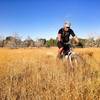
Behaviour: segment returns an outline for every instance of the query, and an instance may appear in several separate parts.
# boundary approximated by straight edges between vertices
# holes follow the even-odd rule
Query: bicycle
[[[64,43],[64,46],[62,54],[62,58],[66,60],[65,61],[69,62],[68,63],[68,67],[69,65],[71,69],[74,70],[74,68],[78,67],[80,65],[84,65],[85,63],[85,61],[83,57],[79,54],[73,51],[73,49],[71,43]]]

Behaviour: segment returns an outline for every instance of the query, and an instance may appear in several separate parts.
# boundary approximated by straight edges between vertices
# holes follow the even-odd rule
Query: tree
[[[100,38],[98,38],[97,37],[96,42],[97,47],[100,47]]]
[[[24,41],[23,43],[24,47],[33,47],[34,46],[34,42],[30,36],[28,36]]]
[[[52,39],[47,40],[46,45],[47,47],[52,46],[57,46],[57,39],[56,39],[50,38]]]
[[[9,36],[7,37],[6,38],[3,42],[3,46],[6,47],[13,48],[17,48],[16,39],[15,37]]]
[[[3,43],[4,37],[3,35],[0,35],[0,47],[3,47]]]
[[[41,39],[37,39],[37,41],[35,41],[34,45],[37,47],[42,47],[46,45],[46,39],[40,38]]]

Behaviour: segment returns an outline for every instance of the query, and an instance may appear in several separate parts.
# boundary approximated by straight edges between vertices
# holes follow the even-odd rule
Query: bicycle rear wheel
[[[68,59],[69,65],[71,68],[75,68],[79,66],[83,66],[87,63],[86,62],[83,57],[77,54],[73,54],[69,55]]]

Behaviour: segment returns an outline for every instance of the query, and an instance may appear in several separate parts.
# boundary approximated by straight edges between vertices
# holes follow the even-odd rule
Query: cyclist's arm
[[[58,41],[62,41],[61,36],[62,35],[58,33]]]
[[[62,33],[62,29],[61,28],[58,32],[58,36],[56,37],[58,37],[58,41],[60,41],[61,43],[62,39],[61,37]]]
[[[74,41],[75,41],[78,45],[79,41],[77,37],[72,29],[70,29],[70,32],[72,36]]]
[[[79,43],[79,39],[75,36],[73,38],[77,44]]]

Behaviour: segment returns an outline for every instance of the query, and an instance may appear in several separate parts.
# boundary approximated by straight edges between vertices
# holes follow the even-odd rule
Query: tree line
[[[34,41],[34,40],[29,37],[27,39],[23,40],[19,37],[17,36],[7,36],[4,40],[1,36],[0,39],[0,47],[15,48],[19,48],[34,47],[56,47],[57,45],[57,38],[55,39],[52,38],[47,40],[43,38],[38,39]],[[82,48],[89,47],[100,47],[100,38],[96,39],[95,40],[92,36],[92,38],[84,39],[79,38],[79,42],[80,41],[77,45],[74,46],[74,45],[71,46],[76,47]]]

